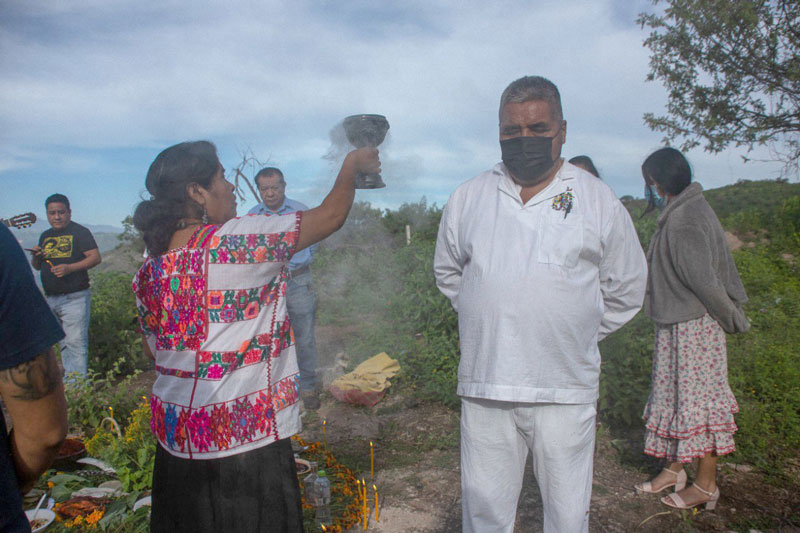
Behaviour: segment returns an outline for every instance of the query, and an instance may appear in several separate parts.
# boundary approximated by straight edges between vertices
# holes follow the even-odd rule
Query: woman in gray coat
[[[716,457],[734,451],[733,435],[737,428],[733,417],[739,408],[728,384],[725,333],[745,332],[750,327],[742,308],[746,295],[718,218],[704,198],[700,184],[691,182],[691,170],[684,156],[672,147],[653,152],[644,162],[642,170],[648,191],[649,211],[662,202],[664,206],[648,251],[649,273],[644,312],[656,322],[651,392],[643,416],[646,426],[645,453],[666,460],[668,464],[654,479],[636,485],[638,492],[655,493],[674,486],[677,491],[662,498],[662,502],[672,507],[687,509],[703,504],[710,510],[715,507],[720,493],[716,483]],[[699,459],[696,480],[687,488],[687,475],[682,465]]]

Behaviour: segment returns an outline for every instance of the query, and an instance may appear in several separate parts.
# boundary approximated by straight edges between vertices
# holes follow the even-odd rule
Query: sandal
[[[639,493],[646,493],[653,494],[658,493],[670,487],[675,487],[676,492],[684,489],[687,483],[687,474],[683,468],[677,472],[671,470],[665,467],[663,471],[671,473],[676,477],[675,482],[666,484],[656,491],[652,487],[652,480],[646,481],[635,485],[635,490]]]
[[[700,487],[695,482],[691,485],[700,492],[708,497],[707,500],[695,503],[691,505],[687,505],[680,496],[676,492],[672,493],[665,497],[661,498],[662,503],[668,506],[679,509],[690,509],[699,505],[705,504],[705,509],[710,511],[715,509],[715,508],[720,496],[720,492],[718,486],[713,492],[707,491]]]

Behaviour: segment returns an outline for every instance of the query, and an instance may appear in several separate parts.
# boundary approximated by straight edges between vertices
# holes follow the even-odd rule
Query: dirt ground
[[[324,420],[327,443],[339,459],[358,472],[369,475],[369,441],[375,447],[375,482],[381,497],[379,523],[371,516],[367,530],[373,532],[398,533],[457,532],[461,530],[458,413],[440,405],[415,400],[412,390],[391,391],[372,409],[339,403],[325,392],[320,410],[304,414],[303,438],[321,441]],[[720,465],[718,479],[722,494],[716,510],[697,512],[672,510],[661,504],[657,495],[637,495],[632,486],[658,471],[658,464],[643,460],[634,437],[620,438],[599,426],[595,461],[593,495],[591,501],[590,532],[750,531],[800,532],[800,472],[796,469],[780,482],[769,482],[763,474],[745,465]],[[542,532],[541,499],[529,461],[518,506],[515,532]],[[337,330],[318,327],[317,338],[320,355],[320,373],[326,386],[338,374],[346,357]],[[360,525],[351,531],[364,531]]]

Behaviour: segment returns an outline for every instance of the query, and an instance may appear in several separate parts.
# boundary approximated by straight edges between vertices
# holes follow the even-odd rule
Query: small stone
[[[753,471],[753,467],[749,465],[743,464],[729,463],[725,463],[725,466],[735,471],[745,473],[749,473]]]
[[[101,488],[109,488],[115,490],[121,490],[122,488],[122,482],[118,480],[111,480],[102,483],[98,485]]]

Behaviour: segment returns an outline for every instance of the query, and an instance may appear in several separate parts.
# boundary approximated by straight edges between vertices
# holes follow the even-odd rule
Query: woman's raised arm
[[[346,219],[353,202],[355,193],[354,180],[358,173],[377,173],[380,168],[380,163],[377,149],[366,147],[352,151],[346,156],[333,188],[320,205],[303,213],[297,249],[298,251],[324,239],[342,227]]]

